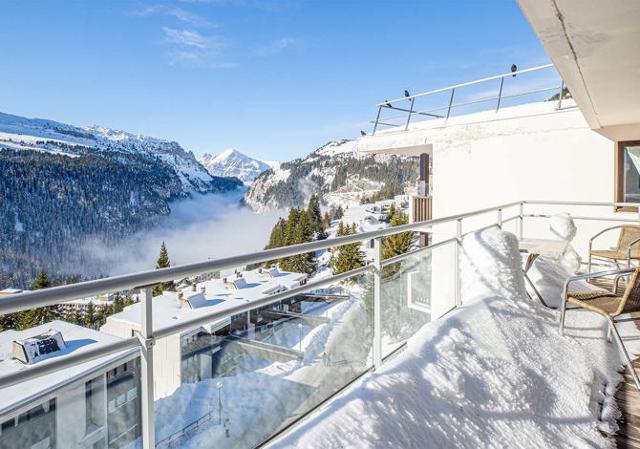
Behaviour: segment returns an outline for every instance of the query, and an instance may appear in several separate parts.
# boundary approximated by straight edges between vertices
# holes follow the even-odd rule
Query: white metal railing
[[[439,119],[448,120],[451,116],[453,111],[461,108],[480,105],[479,110],[489,110],[494,109],[497,113],[505,100],[558,92],[557,108],[561,110],[563,99],[569,98],[569,94],[566,90],[564,82],[556,73],[557,81],[549,82],[545,81],[542,86],[530,87],[524,87],[520,90],[505,93],[505,80],[519,80],[524,75],[529,78],[533,73],[547,72],[555,68],[553,63],[484,78],[410,95],[405,90],[405,96],[391,100],[386,100],[376,105],[378,109],[376,118],[370,122],[373,126],[372,136],[378,131],[379,126],[408,129],[413,118],[419,117],[424,120],[431,119]],[[493,81],[499,81],[495,87],[495,93],[486,94],[482,92],[471,95],[461,101],[455,102],[455,99],[460,97],[463,90],[468,91],[477,86],[483,86]],[[448,94],[443,99],[437,100],[435,104],[427,105],[427,98],[435,98],[439,94]],[[418,109],[418,102],[424,103],[423,107]],[[395,115],[386,115],[387,111]]]
[[[141,357],[142,434],[143,448],[148,449],[155,447],[153,373],[153,348],[156,340],[215,321],[269,305],[367,273],[373,274],[374,321],[373,362],[374,368],[378,368],[383,362],[381,327],[381,275],[383,268],[417,254],[431,252],[446,245],[454,244],[455,252],[453,274],[455,281],[455,307],[460,304],[459,248],[463,237],[472,232],[516,221],[518,237],[523,238],[525,218],[549,217],[551,215],[525,211],[525,207],[548,206],[637,207],[629,203],[541,201],[526,200],[513,202],[451,216],[364,233],[263,251],[220,259],[125,275],[17,294],[0,299],[0,315],[58,304],[74,299],[122,290],[141,290],[142,304],[141,329],[137,336],[110,343],[101,344],[80,353],[72,353],[60,358],[42,362],[19,371],[0,376],[0,390],[19,383],[85,362],[132,348],[139,348]],[[152,328],[153,304],[151,289],[153,285],[173,280],[325,249],[358,242],[372,242],[374,250],[374,262],[363,267],[315,281],[247,303],[231,307],[157,329]],[[410,231],[426,233],[436,225],[455,224],[455,232],[451,237],[443,239],[430,246],[416,249],[387,260],[382,260],[382,239],[393,234]],[[640,213],[632,217],[604,217],[581,215],[571,215],[575,220],[588,220],[640,222]],[[496,218],[489,219],[489,223],[467,229],[462,228],[464,221],[494,213]],[[511,216],[504,217],[504,211],[515,208]]]

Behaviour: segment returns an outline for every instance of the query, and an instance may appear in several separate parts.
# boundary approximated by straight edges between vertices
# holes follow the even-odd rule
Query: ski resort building
[[[73,448],[117,449],[126,447],[140,435],[139,355],[137,351],[130,349],[75,365],[40,378],[26,381],[7,389],[3,389],[0,401],[2,420],[0,431],[0,448],[64,449]],[[62,321],[53,321],[48,323],[22,331],[8,330],[0,333],[0,371],[2,375],[16,374],[46,361],[54,361],[71,354],[81,353],[98,344],[117,342],[119,338]]]
[[[210,322],[198,327],[160,339],[155,342],[155,365],[154,390],[156,399],[170,395],[183,383],[193,383],[216,376],[216,368],[220,363],[218,359],[226,352],[221,349],[229,343],[229,334],[235,334],[234,342],[246,348],[251,347],[257,351],[271,349],[262,344],[256,343],[252,346],[256,326],[265,325],[264,312],[257,308],[252,314],[243,313]],[[160,327],[185,322],[217,312],[221,313],[236,306],[249,304],[264,298],[305,284],[308,276],[304,273],[284,272],[274,267],[270,269],[261,269],[223,273],[217,278],[179,288],[177,292],[165,291],[154,299],[154,309],[153,322]],[[142,330],[140,320],[142,304],[137,303],[127,307],[121,312],[109,316],[101,328],[101,332],[123,338],[134,336]],[[279,318],[285,318],[290,311],[285,303]],[[274,352],[287,352],[283,349]]]

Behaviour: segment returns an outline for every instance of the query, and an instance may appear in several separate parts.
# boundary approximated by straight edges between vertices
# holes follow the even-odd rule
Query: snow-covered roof
[[[0,296],[10,295],[15,294],[21,293],[22,291],[21,289],[11,288],[5,288],[7,289],[0,290]]]
[[[64,341],[64,346],[47,354],[40,354],[30,366],[35,366],[48,360],[65,356],[72,353],[76,354],[93,348],[98,344],[116,342],[120,338],[60,320],[55,320],[23,331],[9,330],[0,332],[0,375],[4,375],[29,368],[26,364],[14,358],[13,353],[14,341],[26,340],[31,341],[35,336],[58,332]],[[134,349],[106,356],[61,370],[3,389],[0,399],[0,414],[4,414],[15,408],[33,401],[93,372],[98,372],[108,365],[137,351]]]
[[[442,118],[418,121],[411,123],[408,130],[392,128],[377,131],[375,135],[367,135],[358,139],[358,151],[363,153],[378,154],[392,154],[416,156],[422,153],[432,154],[433,145],[438,143],[434,136],[438,134],[449,133],[462,125],[482,124],[499,121],[507,121],[512,119],[561,113],[569,111],[578,111],[572,99],[565,99],[563,103],[563,109],[557,110],[557,102],[551,101],[535,102],[509,107],[503,107],[498,111],[490,110],[455,116],[446,119]],[[562,124],[562,119],[557,122]]]
[[[185,287],[176,292],[167,291],[153,299],[153,320],[154,328],[161,328],[169,326],[180,321],[210,314],[214,310],[223,310],[260,299],[271,294],[298,286],[307,279],[307,274],[301,273],[263,270],[257,269],[242,272],[242,278],[233,273],[225,277],[223,273],[220,279],[213,279],[195,284],[195,290],[191,287]],[[125,322],[137,329],[140,325],[142,303],[137,303],[126,307],[123,311],[108,317],[106,321],[114,321]],[[178,293],[182,294],[183,300],[187,305],[181,303]]]

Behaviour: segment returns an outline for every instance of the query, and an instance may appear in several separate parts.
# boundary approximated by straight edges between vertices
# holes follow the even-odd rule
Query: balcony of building
[[[588,238],[613,224],[638,224],[638,214],[614,212],[614,203],[519,201],[428,221],[234,257],[5,296],[0,302],[0,313],[6,314],[114,292],[139,292],[141,301],[110,317],[100,332],[55,322],[2,337],[0,388],[2,395],[1,447],[69,448],[340,447],[470,447],[491,446],[548,447],[613,447],[616,438],[637,444],[634,414],[640,397],[622,374],[625,359],[616,345],[607,341],[606,321],[593,312],[569,310],[564,336],[557,329],[563,284],[574,271],[587,271]],[[342,273],[308,277],[271,269],[245,270],[241,267],[304,254],[335,250],[353,244],[368,255],[367,265]],[[539,258],[527,268],[523,244],[528,237],[561,241],[556,226],[570,214],[577,230],[563,254]],[[434,237],[431,246],[414,245],[408,252],[384,259],[385,238],[429,232]],[[640,354],[640,333],[627,315],[617,326],[630,353]],[[174,281],[176,289],[152,298],[152,285]],[[603,248],[615,243],[615,231],[597,242]],[[24,349],[25,358],[16,357],[15,342]],[[593,290],[594,286],[581,281],[573,287]],[[593,270],[612,268],[603,262],[596,262]],[[628,412],[621,422],[617,406]]]

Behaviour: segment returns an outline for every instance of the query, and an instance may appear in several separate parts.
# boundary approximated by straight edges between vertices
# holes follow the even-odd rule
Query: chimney
[[[204,286],[203,285],[200,289],[200,291],[204,296],[206,292],[206,287]]]
[[[195,292],[197,291],[197,287],[195,283],[193,283],[192,286],[192,291]]]
[[[178,300],[180,308],[180,309],[184,310],[188,310],[191,308],[187,300],[184,299],[184,294],[181,292],[179,292],[178,295]]]

